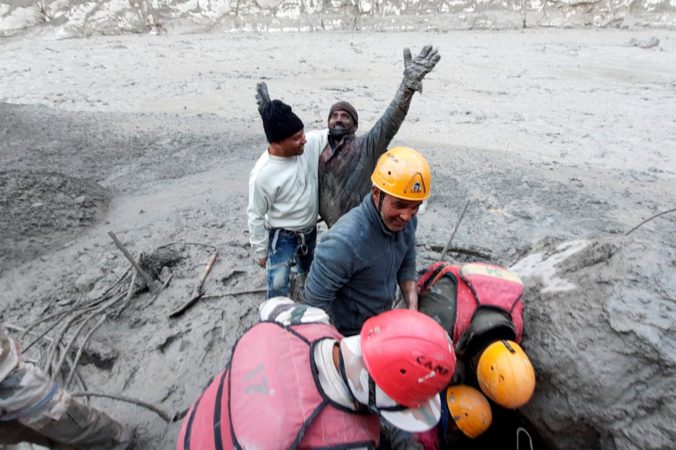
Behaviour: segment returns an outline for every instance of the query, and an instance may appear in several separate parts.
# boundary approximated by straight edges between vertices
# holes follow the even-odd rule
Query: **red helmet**
[[[360,333],[363,358],[367,370],[380,389],[399,404],[409,407],[418,407],[445,388],[449,383],[454,372],[456,359],[451,340],[447,333],[436,321],[417,311],[402,309],[396,309],[374,316],[365,322]]]

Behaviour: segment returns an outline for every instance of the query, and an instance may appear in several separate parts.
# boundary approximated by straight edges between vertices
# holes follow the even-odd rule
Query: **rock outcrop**
[[[676,309],[676,217],[663,216],[623,237],[563,242],[544,242],[512,267],[524,280],[527,287],[525,315],[526,327],[525,346],[537,369],[538,385],[534,398],[524,410],[525,415],[540,426],[541,434],[558,449],[673,449],[676,436]]]

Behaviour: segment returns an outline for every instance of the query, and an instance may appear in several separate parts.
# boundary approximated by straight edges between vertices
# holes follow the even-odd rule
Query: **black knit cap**
[[[279,100],[273,100],[264,105],[261,115],[266,136],[269,143],[274,143],[281,142],[304,128],[304,124],[296,114],[292,112],[292,108],[288,105]]]
[[[329,119],[335,111],[341,110],[347,112],[351,117],[353,119],[355,128],[358,127],[358,115],[356,110],[349,102],[343,101],[339,101],[332,106],[329,113]]]

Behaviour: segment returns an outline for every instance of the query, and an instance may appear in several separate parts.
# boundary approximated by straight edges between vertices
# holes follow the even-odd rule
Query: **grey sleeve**
[[[335,300],[338,291],[351,280],[354,257],[350,243],[344,237],[328,232],[316,249],[314,259],[312,263],[305,283],[304,298],[304,303],[327,310]]]
[[[360,138],[362,155],[370,160],[374,166],[381,155],[386,151],[388,146],[400,128],[408,112],[413,95],[415,91],[405,86],[404,82],[402,81],[393,99],[383,114],[369,132]]]

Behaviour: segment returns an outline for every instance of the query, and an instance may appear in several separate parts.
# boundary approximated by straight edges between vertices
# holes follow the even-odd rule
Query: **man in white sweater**
[[[278,100],[272,100],[261,106],[260,111],[269,146],[257,161],[249,176],[248,226],[250,240],[256,263],[267,269],[268,298],[289,295],[290,268],[295,264],[297,273],[302,276],[307,273],[313,258],[316,241],[316,225],[318,214],[318,163],[320,151],[327,145],[327,131],[314,131],[305,136],[303,123],[292,111],[291,107]]]

